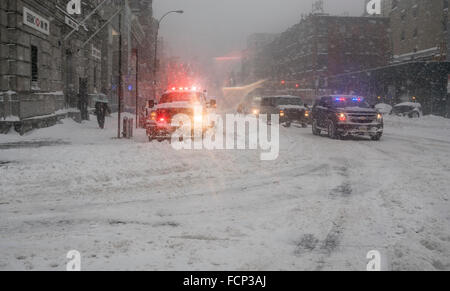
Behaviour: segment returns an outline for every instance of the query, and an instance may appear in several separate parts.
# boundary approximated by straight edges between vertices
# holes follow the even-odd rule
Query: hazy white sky
[[[202,57],[209,56],[219,56],[224,55],[232,51],[244,48],[246,39],[249,34],[256,32],[281,32],[298,22],[302,13],[310,13],[313,0],[154,0],[155,17],[158,18],[167,11],[182,9],[186,12],[182,15],[174,14],[167,17],[161,25],[161,34],[169,44],[175,54],[183,57],[196,56]],[[325,0],[325,12],[333,14],[342,14],[347,12],[351,15],[361,15],[363,11],[364,0]]]

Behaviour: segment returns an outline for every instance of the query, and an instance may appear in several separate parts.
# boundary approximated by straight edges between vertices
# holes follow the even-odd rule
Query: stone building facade
[[[0,91],[3,97],[0,101],[0,117],[14,116],[18,118],[26,118],[41,115],[51,114],[60,109],[64,108],[62,61],[61,39],[63,26],[59,21],[62,17],[53,5],[42,5],[42,1],[4,0],[0,2]]]
[[[108,1],[97,9],[104,0],[83,1],[82,15],[68,15],[66,9],[68,0],[0,0],[0,120],[18,121],[54,115],[63,112],[80,110],[83,106],[92,107],[95,100],[100,99],[108,100],[113,108],[118,105],[119,56],[122,57],[124,103],[134,100],[136,77],[136,61],[134,57],[134,48],[141,48],[143,54],[138,66],[144,68],[148,65],[152,51],[147,49],[152,42],[152,0],[138,0]],[[90,12],[96,12],[81,26],[76,28]],[[122,52],[119,51],[119,33],[122,37]],[[117,14],[119,8],[123,8],[122,13]],[[119,14],[122,21],[119,26]]]

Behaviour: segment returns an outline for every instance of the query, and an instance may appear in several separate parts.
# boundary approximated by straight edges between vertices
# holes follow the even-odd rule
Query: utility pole
[[[136,129],[140,128],[139,127],[139,57],[138,48],[135,49],[136,63],[136,89],[135,87],[136,93]]]
[[[158,58],[157,54],[158,49],[158,45],[159,31],[161,20],[158,20],[156,26],[157,24],[156,30],[154,44],[154,56],[153,75],[154,80],[153,83],[153,94],[154,100],[156,103],[157,97],[156,88],[157,84],[157,80],[158,62]]]
[[[123,90],[122,77],[123,79],[122,72],[122,11],[119,15],[119,81],[119,85],[118,90],[119,88],[118,95],[118,139],[122,138],[121,137],[121,113],[122,107]]]

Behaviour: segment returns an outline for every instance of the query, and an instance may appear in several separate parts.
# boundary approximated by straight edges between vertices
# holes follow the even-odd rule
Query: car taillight
[[[170,122],[170,118],[166,112],[157,112],[156,121],[162,123],[168,123]]]

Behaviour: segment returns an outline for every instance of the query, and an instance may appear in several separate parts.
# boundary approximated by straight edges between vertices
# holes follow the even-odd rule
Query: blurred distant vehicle
[[[238,113],[248,115],[248,114],[259,115],[261,103],[262,98],[258,96],[247,96],[245,100],[240,105],[239,103],[238,110],[237,108]]]
[[[339,96],[334,95],[321,97],[316,103],[312,111],[312,117],[313,121],[312,130],[314,135],[320,135],[322,131],[326,131],[331,139],[337,139],[349,136],[369,136],[372,140],[377,141],[381,139],[384,127],[383,115],[365,101],[363,97],[357,96]]]
[[[384,115],[386,115],[391,114],[393,107],[391,105],[383,103],[380,103],[376,105],[375,108],[378,112]]]
[[[391,114],[404,117],[415,118],[419,118],[423,116],[423,114],[422,107],[420,103],[409,102],[405,102],[395,105],[394,107]]]
[[[279,114],[280,118],[280,123],[285,125],[286,127],[290,127],[293,122],[299,122],[303,127],[307,127],[310,122],[310,112],[308,106],[304,104],[302,98],[295,96],[275,96],[271,97],[263,97],[261,101],[260,111],[259,114],[267,114],[269,123],[271,120],[271,114]]]

